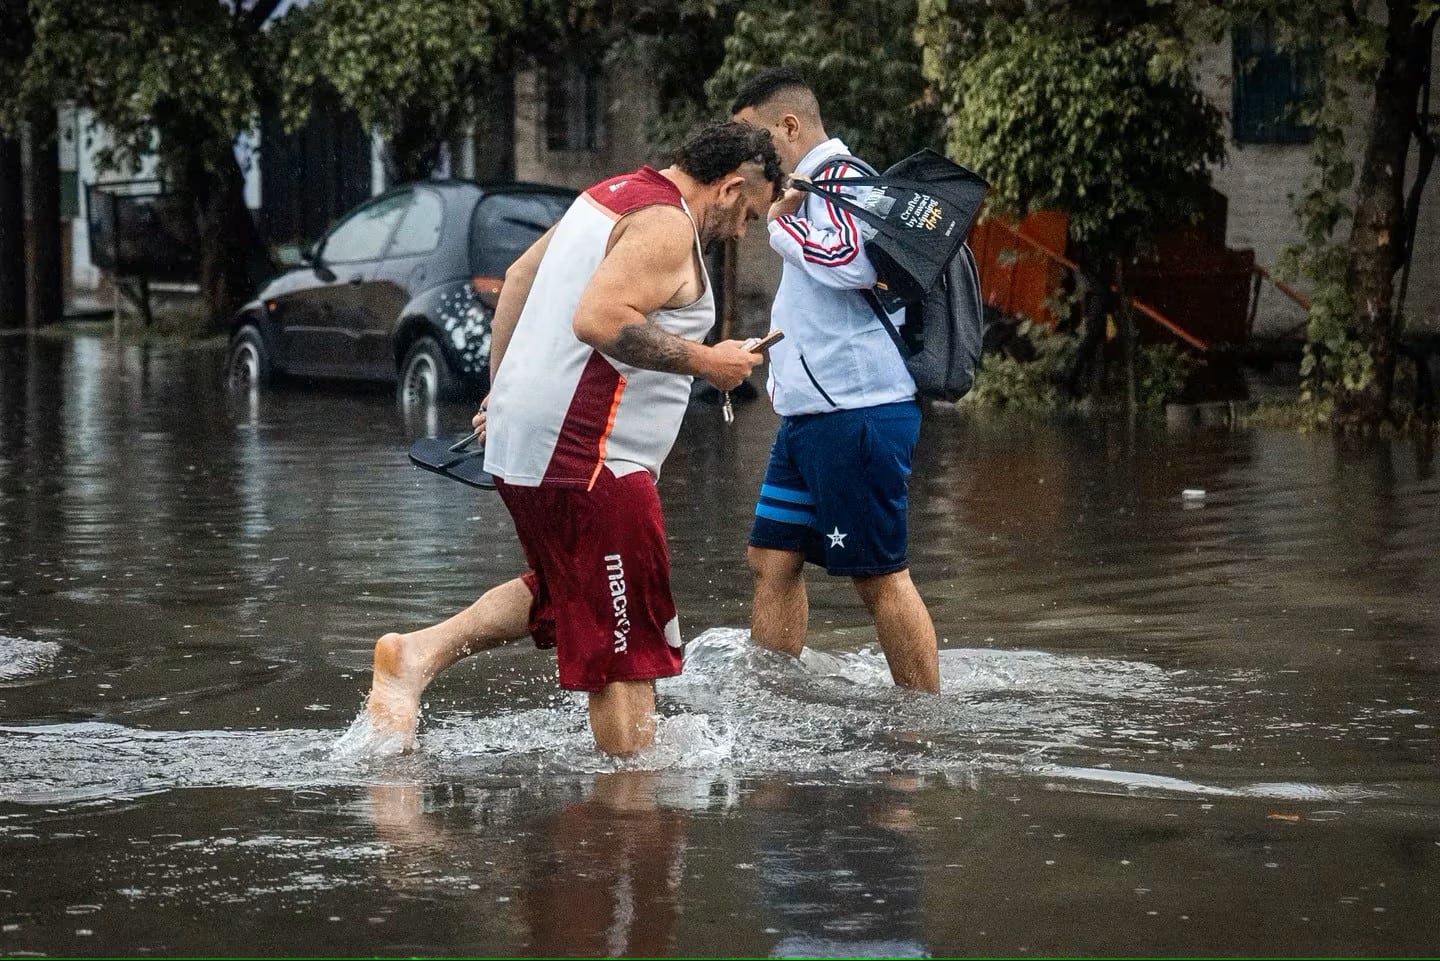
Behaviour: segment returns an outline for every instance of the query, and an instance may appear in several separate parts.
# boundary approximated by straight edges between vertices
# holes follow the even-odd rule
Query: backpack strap
[[[856,186],[874,186],[870,179],[878,177],[877,170],[859,158],[852,155],[838,155],[828,159],[818,170],[817,174],[833,173],[841,164],[848,164],[860,170],[864,176],[858,178],[812,178],[812,183],[817,179],[823,184],[836,183],[849,183],[854,180]]]
[[[899,332],[885,310],[873,288],[867,288],[857,291],[870,307],[882,324],[892,340],[903,359],[908,360],[912,355]]]
[[[850,186],[896,186],[923,192],[926,188],[924,184],[913,181],[866,175],[861,177],[804,181],[792,181],[792,187],[820,197],[846,210],[897,242],[913,249],[921,249],[917,240],[902,232],[898,232],[882,217],[834,188],[841,183]],[[826,170],[840,163],[862,164],[862,169],[874,170],[857,158],[842,156],[831,159],[821,170]]]
[[[797,187],[836,203],[860,216],[867,221],[874,216],[873,212],[842,195],[829,185],[877,186],[882,183],[875,169],[864,161],[852,155],[840,155],[829,159],[816,173],[821,175],[835,172],[841,165],[848,164],[862,171],[865,176],[854,178],[817,178],[807,183],[796,183]],[[908,359],[911,355],[899,332],[881,303],[873,288],[866,288],[857,291],[878,318],[903,359]]]

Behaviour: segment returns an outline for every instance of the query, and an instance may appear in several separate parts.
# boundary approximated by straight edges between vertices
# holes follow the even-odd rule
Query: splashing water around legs
[[[932,621],[907,569],[888,574],[854,579],[856,589],[875,621],[879,642],[884,652],[894,680],[898,686],[936,693],[940,688],[937,640]]]
[[[426,686],[437,674],[470,655],[526,636],[532,596],[528,587],[518,578],[491,589],[469,607],[441,623],[408,634],[388,633],[377,641],[374,654],[372,688],[365,708],[374,738],[397,743],[402,751],[411,749],[417,725],[420,696]]]
[[[937,693],[940,682],[936,636],[931,617],[906,568],[892,573],[852,578],[857,592],[875,621],[878,637],[896,686]],[[803,556],[797,552],[751,546],[747,550],[747,559],[754,578],[754,593],[751,640],[760,648],[800,657],[804,648],[808,622],[808,603]]]

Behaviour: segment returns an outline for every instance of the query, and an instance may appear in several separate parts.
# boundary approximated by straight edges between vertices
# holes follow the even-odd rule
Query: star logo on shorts
[[[848,534],[840,532],[837,525],[830,534],[824,535],[828,537],[830,542],[829,547],[845,547],[844,541]]]

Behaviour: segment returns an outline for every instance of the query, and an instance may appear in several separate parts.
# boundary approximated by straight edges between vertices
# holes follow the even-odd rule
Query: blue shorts
[[[868,408],[783,418],[775,440],[757,505],[749,542],[752,546],[798,552],[833,575],[870,576],[890,573],[907,568],[908,481],[920,424],[920,405],[909,401]]]

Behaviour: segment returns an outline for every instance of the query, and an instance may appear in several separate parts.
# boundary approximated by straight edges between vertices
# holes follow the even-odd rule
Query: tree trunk
[[[27,312],[25,222],[26,217],[23,186],[24,150],[18,130],[0,130],[0,329],[24,327]],[[33,34],[26,0],[0,0],[0,60],[10,77],[23,67],[33,47]]]
[[[515,97],[513,68],[498,66],[487,75],[487,92],[478,105],[478,115],[474,123],[475,139],[475,162],[474,179],[481,181],[501,181],[515,179]]]
[[[244,199],[242,175],[232,159],[230,169],[212,179],[212,188],[207,198],[199,206],[199,222],[201,246],[201,287],[211,328],[222,329],[235,311],[254,295],[259,286],[273,270],[273,265]]]
[[[441,150],[451,134],[447,119],[428,110],[417,108],[405,112],[402,122],[386,143],[385,156],[388,183],[393,184],[429,179],[439,161]]]
[[[206,158],[192,152],[177,168],[183,171],[178,186],[194,199],[200,248],[200,271],[199,284],[210,330],[223,329],[236,310],[252,297],[260,284],[273,272],[274,266],[244,199],[244,182],[238,164],[227,144],[225,157]]]
[[[1407,161],[1423,73],[1423,61],[1417,54],[1416,0],[1387,0],[1388,23],[1385,59],[1374,83],[1374,104],[1356,191],[1356,211],[1348,246],[1347,286],[1355,306],[1354,329],[1374,365],[1371,378],[1357,387],[1336,384],[1335,422],[1341,428],[1373,429],[1389,416],[1395,371],[1397,334],[1394,311],[1395,275],[1403,264],[1406,235],[1404,187]]]
[[[1080,261],[1080,275],[1084,288],[1081,338],[1071,367],[1065,378],[1065,389],[1072,398],[1078,399],[1092,392],[1103,376],[1104,359],[1102,352],[1106,337],[1108,320],[1113,308],[1114,298],[1112,288],[1115,266],[1112,258],[1082,254]]]
[[[1123,266],[1116,268],[1116,318],[1120,337],[1125,379],[1125,397],[1127,411],[1133,419],[1138,410],[1137,372],[1136,367],[1138,340],[1133,310],[1131,305]]]
[[[56,111],[52,105],[32,110],[29,116],[29,154],[25,180],[30,218],[30,244],[27,277],[28,313],[31,324],[37,327],[62,321],[64,312],[60,215],[59,161]]]
[[[23,327],[26,315],[26,263],[25,258],[22,144],[19,139],[0,136],[0,329]]]

